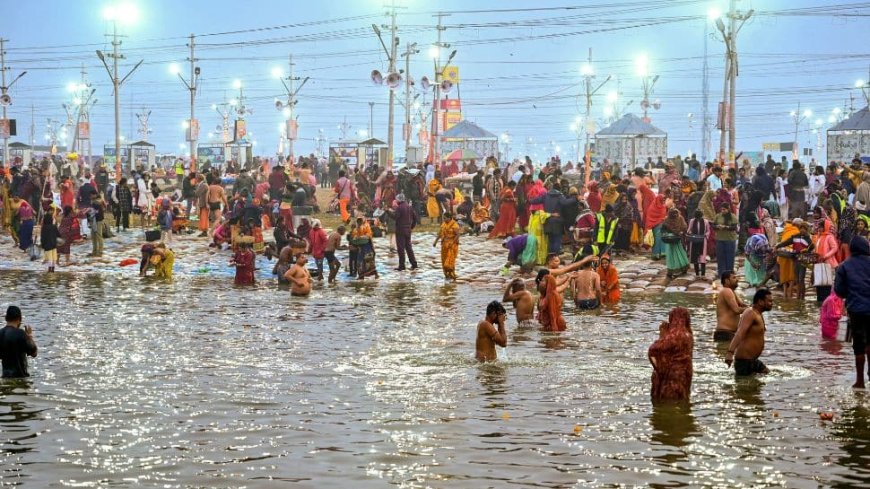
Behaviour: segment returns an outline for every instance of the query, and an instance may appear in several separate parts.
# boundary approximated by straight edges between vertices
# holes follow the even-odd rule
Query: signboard
[[[89,122],[84,121],[78,123],[77,128],[78,136],[76,137],[80,140],[90,140],[90,129]]]
[[[197,148],[197,161],[209,161],[213,164],[218,165],[223,165],[226,160],[226,155],[225,146],[222,144],[214,144],[210,145],[199,145]]]
[[[457,66],[446,66],[442,71],[442,80],[448,80],[455,85],[459,84],[460,81],[459,70]]]
[[[338,146],[334,147],[332,145],[329,149],[330,159],[335,158],[345,163],[350,169],[357,165],[359,157],[359,148],[355,146]]]
[[[446,112],[441,114],[444,120],[443,127],[445,131],[449,130],[461,121],[462,117],[461,113],[457,112]]]
[[[440,110],[445,111],[461,111],[461,103],[460,99],[441,99],[440,102]]]
[[[870,155],[870,134],[863,133],[858,131],[852,131],[845,133],[829,134],[827,137],[827,161],[844,161],[849,162],[858,155],[864,157]]]
[[[298,121],[294,120],[295,119],[291,119],[286,121],[286,135],[287,139],[292,140],[296,140],[298,137]]]
[[[242,119],[235,120],[234,133],[235,137],[233,138],[237,141],[241,140],[245,138],[247,134],[246,125],[246,120]]]
[[[108,164],[114,164],[116,161],[116,154],[114,145],[104,145],[103,157],[104,161]],[[129,146],[120,146],[121,155],[121,159],[127,161],[129,160]]]
[[[786,143],[763,143],[762,146],[763,151],[778,152],[792,152],[794,149],[794,142],[788,142]]]
[[[186,131],[186,141],[191,142],[198,140],[200,127],[197,119],[192,119],[188,121],[188,127]]]
[[[15,120],[5,119],[0,119],[0,139],[7,139],[11,136],[15,136]]]

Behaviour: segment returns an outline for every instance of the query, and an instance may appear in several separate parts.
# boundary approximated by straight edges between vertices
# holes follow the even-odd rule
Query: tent
[[[498,157],[498,137],[475,124],[464,119],[448,130],[443,133],[442,138],[441,152],[443,156],[457,149],[474,151],[484,159],[490,156]]]
[[[633,114],[626,114],[611,125],[595,133],[595,155],[599,158],[605,158],[614,163],[620,163],[625,167],[632,168],[642,165],[650,156],[655,161],[658,157],[667,158],[667,133],[661,130]]]
[[[827,161],[850,161],[857,156],[865,158],[870,157],[870,107],[865,107],[827,130]]]

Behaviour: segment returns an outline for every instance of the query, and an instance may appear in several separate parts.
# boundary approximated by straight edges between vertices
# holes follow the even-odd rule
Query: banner
[[[235,120],[234,133],[235,137],[233,138],[237,141],[244,139],[247,134],[246,125],[246,120],[242,119]]]
[[[298,137],[298,121],[291,119],[286,121],[286,135],[287,139],[292,140],[296,140]]]
[[[441,99],[440,102],[440,111],[461,111],[461,103],[460,99]]]
[[[209,161],[213,164],[222,165],[225,161],[225,148],[223,144],[217,145],[199,145],[197,148],[197,161]]]
[[[198,140],[200,127],[197,119],[192,119],[188,121],[188,128],[186,131],[186,140],[189,142],[193,142]]]
[[[10,121],[9,119],[0,119],[0,139],[7,139],[11,136],[11,132]]]
[[[448,131],[462,120],[462,116],[461,113],[455,112],[446,112],[442,113],[443,121],[443,130],[441,133]]]
[[[769,142],[767,143],[763,143],[762,146],[763,151],[780,152],[792,152],[794,149],[794,142],[781,143],[777,143]]]
[[[459,74],[459,70],[457,66],[446,66],[442,71],[442,80],[448,80],[455,85],[459,84],[460,80]]]
[[[78,134],[78,140],[90,140],[90,129],[89,122],[79,122],[77,126]]]

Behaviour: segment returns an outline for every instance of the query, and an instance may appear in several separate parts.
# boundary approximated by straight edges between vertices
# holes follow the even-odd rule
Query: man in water
[[[765,344],[765,334],[766,328],[763,313],[772,310],[773,301],[771,292],[767,289],[762,288],[757,290],[753,298],[752,307],[745,310],[741,316],[737,331],[730,345],[725,358],[726,364],[730,367],[733,359],[736,376],[747,376],[759,373],[765,374],[769,372],[768,368],[758,359],[763,351]]]
[[[600,276],[596,271],[592,270],[591,262],[584,262],[580,270],[572,279],[572,291],[576,307],[581,310],[593,310],[599,308],[601,301],[601,295]]]
[[[738,283],[737,274],[732,271],[726,271],[721,274],[720,280],[723,287],[719,293],[716,300],[717,318],[717,325],[713,337],[714,341],[731,341],[738,329],[738,323],[741,315],[748,307],[735,293]]]
[[[304,297],[310,294],[312,283],[311,277],[305,265],[307,264],[307,257],[301,252],[296,259],[296,263],[288,269],[284,276],[291,285],[291,295],[296,296]]]
[[[505,348],[507,344],[507,339],[505,329],[506,312],[502,304],[497,301],[493,301],[487,306],[486,313],[486,317],[479,322],[477,330],[476,347],[476,359],[481,362],[493,361],[497,359],[497,354],[495,348],[495,344]]]
[[[37,347],[32,336],[32,330],[30,326],[26,326],[21,330],[22,315],[20,309],[16,306],[9,306],[5,314],[6,326],[0,330],[0,360],[2,360],[2,378],[13,378],[28,377],[27,362],[26,356],[37,357]]]
[[[341,262],[335,257],[335,251],[342,248],[341,242],[346,230],[345,225],[340,225],[337,230],[331,233],[328,238],[326,247],[325,254],[329,268],[329,273],[328,282],[333,283],[341,266]]]
[[[511,302],[514,306],[519,327],[524,328],[539,328],[540,326],[534,316],[534,299],[532,295],[526,288],[523,278],[514,278],[508,285],[504,293],[503,302]]]

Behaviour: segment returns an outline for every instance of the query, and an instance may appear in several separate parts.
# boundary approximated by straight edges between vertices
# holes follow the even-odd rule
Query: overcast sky
[[[529,153],[544,158],[560,148],[563,159],[576,159],[575,137],[568,126],[585,110],[580,69],[591,47],[597,85],[612,76],[593,99],[593,116],[603,125],[607,92],[619,91],[618,111],[639,113],[643,90],[634,65],[639,54],[648,56],[650,73],[660,75],[650,99],[662,102],[659,110],[650,110],[653,123],[670,134],[669,154],[701,153],[702,85],[706,24],[709,71],[710,116],[713,120],[722,93],[724,45],[707,19],[709,9],[727,10],[727,1],[591,1],[587,2],[447,0],[434,1],[402,0],[398,16],[400,45],[416,41],[421,53],[412,57],[411,74],[415,80],[434,71],[427,51],[436,38],[436,11],[445,11],[443,39],[454,48],[462,82],[449,96],[461,96],[465,117],[495,134],[510,133],[512,156]],[[247,118],[259,154],[275,154],[282,115],[274,106],[275,97],[285,98],[281,84],[270,75],[276,65],[286,70],[288,55],[294,54],[296,75],[311,78],[300,92],[297,110],[301,130],[296,152],[312,152],[320,129],[330,141],[340,137],[339,125],[347,118],[349,138],[369,125],[369,102],[374,102],[374,136],[386,140],[388,91],[368,80],[372,69],[387,70],[387,59],[370,25],[389,23],[383,0],[299,2],[260,0],[251,2],[138,0],[139,22],[124,27],[122,75],[141,59],[145,62],[121,89],[121,128],[127,140],[140,140],[135,113],[150,109],[151,140],[161,152],[177,152],[185,137],[181,122],[189,116],[188,91],[169,71],[170,62],[180,62],[187,78],[187,35],[197,34],[201,84],[196,106],[202,129],[201,143],[222,121],[211,105],[238,96],[231,83],[239,78],[252,113]],[[861,94],[853,88],[857,79],[868,79],[867,27],[870,3],[850,1],[741,0],[737,7],[756,12],[739,33],[741,60],[736,113],[739,151],[760,151],[762,141],[792,141],[795,124],[789,114],[799,103],[824,121],[854,94],[856,109],[865,106]],[[11,90],[13,101],[9,117],[18,119],[19,140],[29,142],[32,113],[37,142],[43,141],[47,119],[67,120],[61,104],[72,97],[65,91],[69,82],[79,81],[83,63],[98,100],[91,117],[95,151],[113,139],[112,85],[94,50],[112,50],[104,35],[112,26],[102,19],[101,9],[110,2],[42,0],[30,2],[4,2],[0,33],[7,41],[8,76],[29,71]],[[400,130],[405,111],[397,105],[396,156],[404,153]],[[816,143],[806,122],[801,128],[801,144]],[[718,148],[718,134],[713,130],[713,149]]]

